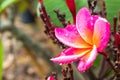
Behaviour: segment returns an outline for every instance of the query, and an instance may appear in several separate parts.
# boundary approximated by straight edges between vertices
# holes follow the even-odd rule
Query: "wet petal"
[[[79,59],[81,58],[79,57],[81,57],[91,50],[92,49],[86,48],[88,49],[83,49],[73,48],[69,48],[65,50],[57,57],[55,58],[50,59],[54,62],[60,64],[70,63]]]
[[[110,25],[107,20],[103,18],[99,18],[96,22],[94,28],[93,41],[94,45],[96,45],[98,49],[98,51],[103,51],[103,50],[106,46],[109,40],[110,34]]]
[[[83,56],[79,62],[78,66],[78,70],[82,72],[83,72],[91,67],[91,66],[93,62],[96,58],[96,57],[98,54],[96,46],[93,46],[93,49],[84,56]]]
[[[65,28],[56,28],[55,30],[55,34],[58,39],[63,43],[68,46],[78,48],[88,48],[91,46],[83,40],[77,30],[75,26],[76,25],[69,25]]]
[[[78,31],[80,33],[81,36],[86,42],[88,42],[89,44],[92,44],[92,38],[93,36],[92,35],[93,35],[93,28],[95,27],[91,26],[92,23],[91,23],[91,20],[93,20],[93,17],[92,18],[90,13],[89,10],[87,8],[82,8],[82,9],[80,9],[80,11],[78,13],[76,18],[76,27],[77,27]],[[91,23],[91,24],[90,23]]]

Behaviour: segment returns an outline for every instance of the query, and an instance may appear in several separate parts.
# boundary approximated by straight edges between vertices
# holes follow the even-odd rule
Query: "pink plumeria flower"
[[[66,28],[56,28],[55,30],[55,34],[58,39],[63,43],[68,46],[70,47],[66,49],[62,52],[60,54],[58,57],[50,59],[54,62],[60,64],[66,64],[70,63],[74,61],[78,61],[79,59],[78,70],[82,72],[83,72],[88,69],[89,69],[98,54],[98,52],[103,52],[109,40],[110,34],[110,26],[109,22],[105,19],[100,17],[101,16],[95,15],[91,15],[88,9],[84,7],[78,11],[78,13],[76,17],[76,25],[67,25]]]
[[[52,76],[52,75],[48,77],[47,80],[57,80],[53,77],[55,76]]]

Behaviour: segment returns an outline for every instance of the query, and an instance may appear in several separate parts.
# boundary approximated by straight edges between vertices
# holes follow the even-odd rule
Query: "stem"
[[[116,16],[113,18],[114,24],[113,23],[114,29],[114,35],[115,37],[116,31],[117,21],[117,17]]]
[[[45,33],[51,38],[53,42],[59,45],[60,47],[64,48],[67,47],[63,44],[56,38],[54,30],[56,26],[53,25],[50,19],[50,16],[48,15],[46,10],[42,2],[40,10],[40,16],[43,21],[45,25]],[[40,1],[40,3],[41,3],[41,2]]]
[[[80,73],[76,68],[76,64],[74,64],[76,63],[72,64],[72,67],[74,71],[74,77],[75,75],[74,80],[79,80],[77,79],[82,80],[88,80],[86,79],[87,77],[88,76],[84,77],[83,75],[85,74]]]
[[[106,57],[102,56],[100,64],[100,67],[98,75],[98,80],[100,80],[102,76],[101,72],[102,73],[103,73],[103,69],[105,65],[105,58]]]
[[[114,71],[115,73],[116,71],[116,70],[113,64],[110,60],[109,56],[105,58],[107,59],[106,60]]]
[[[97,80],[96,76],[95,75],[92,70],[93,69],[89,69],[89,70],[85,72],[89,78],[91,80]]]
[[[70,76],[70,80],[74,80],[73,72],[72,65],[70,64],[68,64],[68,67]]]

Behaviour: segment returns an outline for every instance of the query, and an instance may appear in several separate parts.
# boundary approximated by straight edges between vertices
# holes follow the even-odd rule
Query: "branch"
[[[39,54],[41,57],[42,58],[49,64],[51,69],[53,70],[60,71],[61,68],[60,67],[55,65],[54,63],[50,61],[51,56],[52,57],[50,53],[43,49],[40,45],[35,42],[23,32],[17,28],[13,25],[8,26],[0,27],[0,32],[10,31],[18,40],[22,41],[25,46],[33,53],[41,53]]]
[[[96,76],[93,72],[91,68],[85,72],[89,78],[91,80],[97,80]]]
[[[111,66],[107,63],[106,59],[103,55],[101,58],[100,67],[98,68],[100,68],[98,72],[98,80],[101,80],[108,76],[108,74],[109,74],[111,70]],[[102,74],[101,75],[101,73],[102,73]]]

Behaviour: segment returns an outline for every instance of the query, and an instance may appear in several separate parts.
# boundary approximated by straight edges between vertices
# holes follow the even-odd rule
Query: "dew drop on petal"
[[[91,17],[91,20],[93,20],[93,17]]]
[[[58,33],[61,34],[60,30]]]
[[[66,38],[68,35],[69,34],[65,34]]]
[[[58,64],[61,65],[63,65],[63,63]]]
[[[93,26],[93,22],[91,22],[91,26]]]

